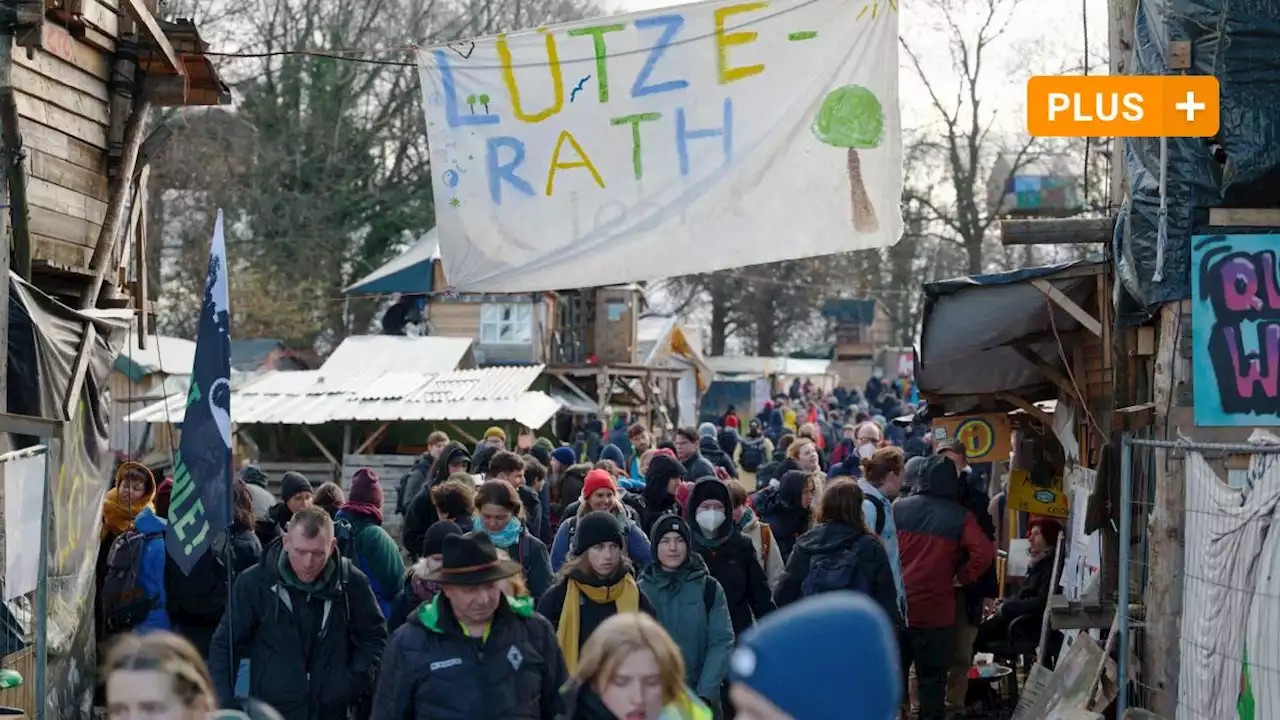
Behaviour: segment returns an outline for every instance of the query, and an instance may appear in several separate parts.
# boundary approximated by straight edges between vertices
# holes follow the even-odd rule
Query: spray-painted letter
[[[544,34],[547,56],[547,64],[550,70],[554,99],[552,104],[543,110],[536,113],[526,113],[522,106],[518,87],[512,66],[512,57],[505,35],[499,35],[495,43],[504,82],[511,98],[512,112],[517,119],[527,123],[535,123],[540,122],[560,112],[564,103],[564,92],[562,72],[558,57],[554,35],[543,29],[538,29]]]
[[[488,138],[486,146],[486,168],[491,198],[495,204],[501,205],[501,188],[504,180],[520,193],[532,197],[535,193],[528,182],[518,176],[515,172],[523,162],[526,154],[524,144],[516,138],[505,136]],[[506,147],[512,151],[513,156],[508,162],[502,162],[499,157],[499,150]]]

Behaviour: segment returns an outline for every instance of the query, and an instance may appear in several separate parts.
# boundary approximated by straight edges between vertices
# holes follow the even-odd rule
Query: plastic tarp
[[[1031,352],[1060,373],[1065,367],[1062,357],[1071,347],[1070,339],[1056,340],[1054,330],[1061,335],[1081,329],[1079,322],[1041,292],[1031,281],[1041,278],[1084,308],[1089,297],[1096,293],[1096,276],[1106,268],[1102,263],[1083,261],[1031,268],[1005,273],[965,277],[923,285],[926,297],[915,378],[921,393],[930,395],[931,407],[940,407],[947,412],[962,412],[1001,391],[1015,394],[1030,402],[1057,398],[1057,388],[1022,353]]]
[[[1160,138],[1131,138],[1124,142],[1124,156],[1130,180],[1131,208],[1117,225],[1114,247],[1119,281],[1129,297],[1127,305],[1145,307],[1190,297],[1190,245],[1192,236],[1207,233],[1209,207],[1274,207],[1280,197],[1280,64],[1280,0],[1140,0],[1135,21],[1134,75],[1169,74],[1167,56],[1170,42],[1191,41],[1191,74],[1217,76],[1220,82],[1221,126],[1217,142],[1227,158],[1224,166],[1214,159],[1213,143],[1200,138],[1168,138],[1167,143],[1167,238],[1163,252],[1163,280],[1154,283],[1158,253]]]
[[[95,567],[98,554],[102,501],[109,486],[115,458],[109,451],[110,402],[107,393],[108,376],[125,338],[125,320],[74,311],[11,274],[7,379],[9,413],[59,418],[87,321],[96,329],[82,390],[70,418],[65,418],[61,437],[51,445],[52,515],[49,554],[48,596],[49,614],[48,718],[86,718],[91,716],[96,669],[94,626]],[[12,436],[13,447],[24,447],[40,442],[39,438]]]
[[[399,255],[345,289],[344,294],[391,294],[400,293],[411,294],[428,293],[433,290],[433,266],[440,258],[440,254],[437,229],[433,228]]]

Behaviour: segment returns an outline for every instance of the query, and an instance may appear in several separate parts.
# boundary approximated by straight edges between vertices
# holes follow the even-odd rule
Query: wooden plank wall
[[[86,39],[77,39],[53,20],[46,20],[42,48],[29,58],[25,49],[15,48],[13,76],[22,134],[27,151],[28,199],[33,258],[69,268],[86,270],[107,208],[108,187],[107,166],[108,80],[118,21],[116,0],[85,0]]]
[[[481,304],[441,301],[434,301],[429,304],[428,319],[435,335],[443,336],[472,338],[478,342],[480,337],[480,326]]]

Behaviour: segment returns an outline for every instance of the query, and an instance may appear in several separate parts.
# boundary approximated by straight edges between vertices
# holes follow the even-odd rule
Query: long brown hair
[[[250,529],[255,527],[256,519],[252,504],[252,496],[243,480],[237,478],[233,485],[234,500],[233,513],[233,524]]]
[[[830,522],[843,524],[852,526],[870,534],[863,510],[864,494],[856,482],[850,479],[838,479],[827,485],[821,496],[815,520],[818,524]]]
[[[501,480],[488,480],[480,485],[476,490],[474,502],[474,507],[478,512],[486,503],[500,506],[512,513],[517,518],[524,520],[525,513],[517,491],[511,484]]]
[[[905,465],[905,457],[903,451],[897,447],[890,446],[877,449],[872,456],[861,460],[861,464],[867,481],[872,485],[878,487],[893,473],[901,473]]]

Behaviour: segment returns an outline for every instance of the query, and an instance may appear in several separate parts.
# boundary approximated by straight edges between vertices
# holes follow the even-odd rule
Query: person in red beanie
[[[404,571],[403,561],[396,543],[382,527],[383,490],[377,475],[373,470],[365,468],[356,471],[352,477],[347,501],[335,516],[335,533],[340,552],[366,575],[382,610],[384,618],[388,616],[397,594],[401,588]]]
[[[1057,543],[1062,530],[1061,524],[1055,519],[1043,516],[1034,516],[1029,523],[1028,536],[1032,561],[1027,575],[1016,595],[1003,601],[997,611],[979,625],[975,645],[977,652],[989,652],[1012,643],[1020,644],[1035,642],[1039,637],[1042,619],[1052,590],[1052,572],[1057,560]],[[1033,621],[1013,624],[1016,619],[1030,617]],[[1055,634],[1054,641],[1060,641],[1060,635]]]
[[[584,515],[593,511],[609,512],[622,524],[626,541],[624,549],[638,572],[648,565],[652,558],[648,535],[641,529],[639,513],[620,499],[620,490],[614,477],[607,471],[594,468],[585,475],[581,500],[567,506],[564,512],[566,518],[560,524],[552,545],[551,558],[553,570],[558,572],[569,557],[578,520]]]

